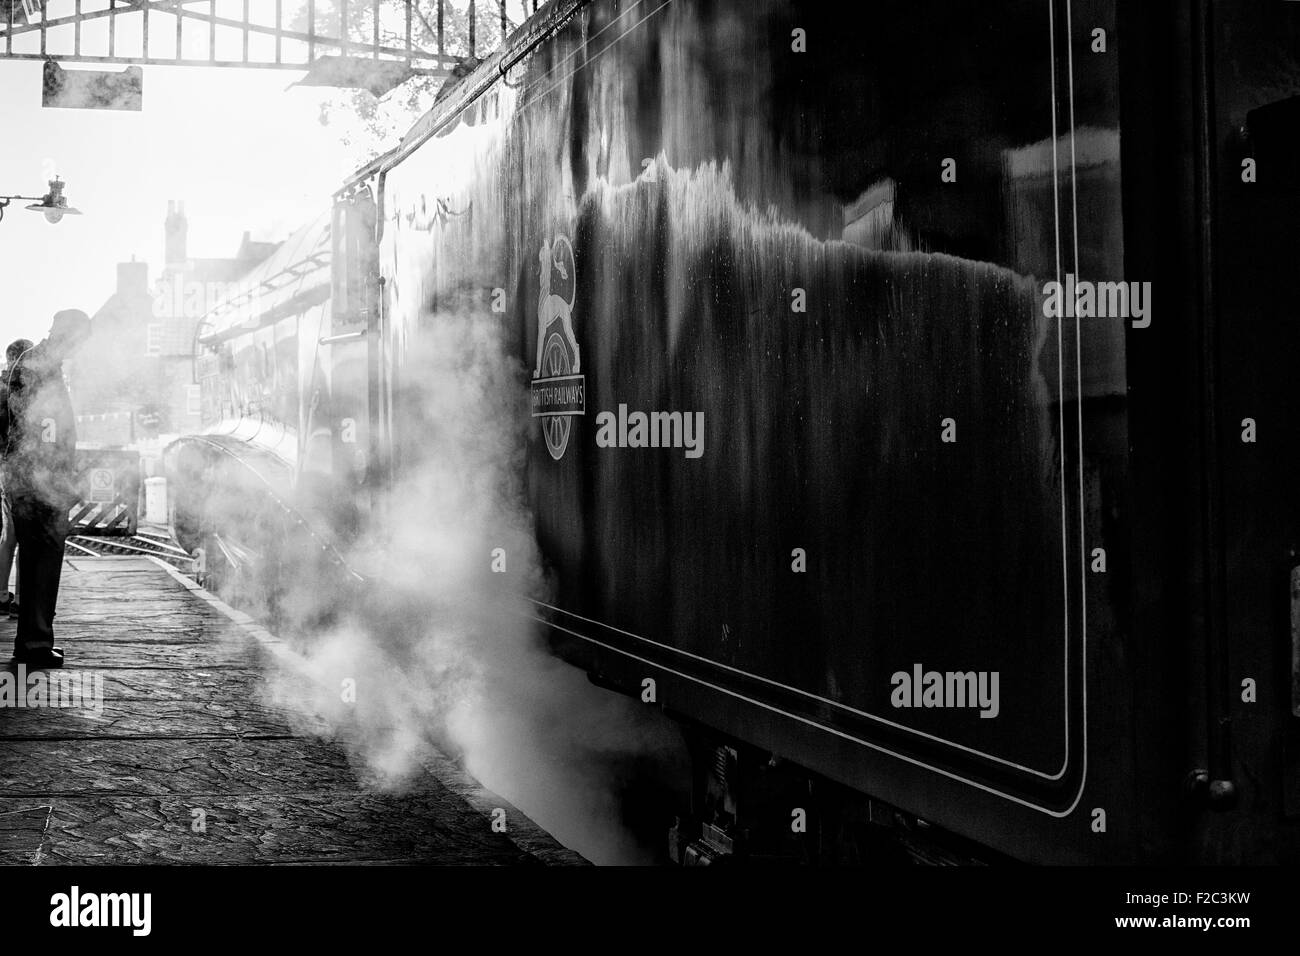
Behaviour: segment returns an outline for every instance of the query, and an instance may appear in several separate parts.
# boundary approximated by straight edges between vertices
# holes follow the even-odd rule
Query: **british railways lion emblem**
[[[540,418],[547,449],[554,460],[560,460],[565,453],[572,428],[572,417],[585,415],[585,377],[579,373],[581,368],[580,351],[572,325],[572,311],[576,296],[576,268],[572,246],[566,237],[558,235],[554,241],[543,241],[539,254],[540,274],[540,289],[538,302],[536,359],[531,390],[532,417]]]

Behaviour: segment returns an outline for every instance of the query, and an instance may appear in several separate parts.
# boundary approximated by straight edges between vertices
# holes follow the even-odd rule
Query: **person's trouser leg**
[[[12,514],[8,496],[0,493],[0,512],[3,516],[3,526],[0,530],[0,591],[8,590],[12,570],[16,540]],[[14,592],[17,589],[15,583]]]
[[[15,646],[15,655],[22,657],[50,649],[54,645],[53,624],[64,555],[64,544],[68,531],[66,515],[43,504],[15,500],[12,504],[18,547],[19,582],[22,590],[19,596],[19,613]]]

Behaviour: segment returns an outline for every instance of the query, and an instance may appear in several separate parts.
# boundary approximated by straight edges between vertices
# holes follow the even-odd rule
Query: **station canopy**
[[[44,105],[87,108],[140,109],[141,65],[276,69],[302,72],[300,84],[365,89],[380,97],[413,76],[448,76],[456,66],[485,57],[544,4],[540,0],[0,0],[0,60],[37,60],[46,62]],[[89,65],[73,72],[61,69],[68,63]],[[93,70],[95,64],[135,69]]]

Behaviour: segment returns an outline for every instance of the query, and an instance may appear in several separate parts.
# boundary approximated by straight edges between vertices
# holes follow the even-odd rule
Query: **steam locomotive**
[[[557,590],[534,608],[559,656],[679,720],[693,753],[692,797],[669,834],[673,859],[1004,859],[1044,863],[1295,862],[1300,859],[1300,560],[1293,355],[1300,354],[1300,326],[1288,319],[1300,189],[1300,4],[1092,0],[889,1],[850,5],[801,0],[551,0],[476,70],[448,89],[399,144],[346,182],[331,213],[303,229],[260,268],[257,304],[232,302],[201,331],[197,358],[208,430],[178,440],[169,453],[178,537],[228,571],[286,540],[340,577],[352,574],[339,542],[366,524],[376,494],[399,477],[415,430],[402,397],[421,379],[419,343],[453,315],[496,324],[528,390],[526,500]]]

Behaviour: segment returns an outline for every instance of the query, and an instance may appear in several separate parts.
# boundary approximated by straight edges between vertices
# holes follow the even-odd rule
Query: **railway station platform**
[[[156,557],[78,555],[70,551],[65,566],[55,631],[69,663],[36,683],[11,668],[1,673],[0,705],[0,864],[582,864],[582,858],[559,844],[510,804],[480,787],[448,759],[432,751],[419,776],[394,793],[367,783],[365,770],[348,757],[345,728],[311,726],[311,717],[277,710],[260,691],[268,675],[301,681],[292,650]],[[0,650],[8,661],[16,621],[0,619]],[[493,810],[506,809],[507,833],[493,832]]]

